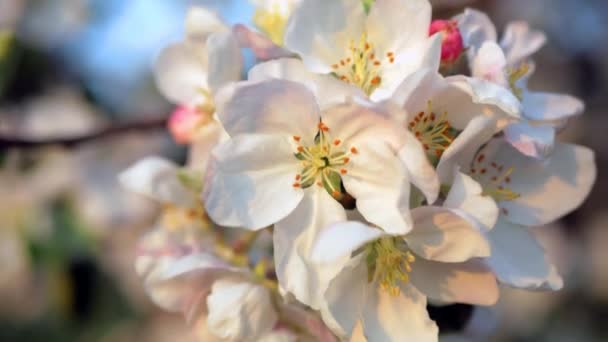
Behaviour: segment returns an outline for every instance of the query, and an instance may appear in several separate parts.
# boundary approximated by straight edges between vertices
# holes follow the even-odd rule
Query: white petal
[[[532,289],[543,289],[558,290],[562,288],[563,282],[556,269],[547,259],[544,251],[535,238],[526,228],[512,224],[505,220],[499,220],[495,228],[488,235],[492,245],[492,256],[485,261],[494,272],[501,283],[517,288]]]
[[[522,122],[520,123],[514,123],[507,126],[504,131],[505,140],[507,141],[520,152],[527,156],[539,159],[543,159],[551,154],[555,140],[555,129],[550,126],[540,126],[532,125],[526,122]]]
[[[194,103],[201,98],[200,93],[200,89],[207,89],[207,76],[206,61],[202,60],[190,43],[184,42],[171,45],[162,50],[155,64],[155,74],[157,86],[162,94],[170,101],[177,104],[181,104],[185,105]]]
[[[486,14],[480,11],[468,8],[467,8],[462,15],[457,16],[456,18],[464,43],[466,47],[472,47],[474,51],[481,47],[482,44],[487,41],[496,41],[497,37],[496,30],[493,23]]]
[[[429,204],[434,203],[438,196],[440,188],[440,184],[438,176],[430,162],[421,144],[412,133],[404,130],[403,135],[406,139],[404,146],[399,152],[399,158],[402,160],[407,172],[410,181],[414,185],[424,194]]]
[[[209,53],[209,67],[208,84],[211,91],[215,93],[221,87],[230,82],[234,82],[240,80],[243,66],[243,62],[239,44],[232,32],[228,31],[215,33],[210,36],[207,41],[207,46]]]
[[[242,277],[244,274],[242,269],[234,268],[212,255],[204,253],[192,254],[179,258],[163,258],[145,280],[145,285],[147,293],[155,303],[164,309],[173,312],[186,311],[191,309],[190,306],[201,294],[208,292],[215,280],[224,277]]]
[[[490,140],[496,131],[496,120],[483,116],[478,116],[470,121],[466,128],[458,136],[443,153],[437,167],[437,172],[442,184],[451,184],[453,181],[453,176],[460,166],[467,168],[475,156],[479,148]]]
[[[504,142],[496,141],[498,145],[497,155],[493,158],[497,164],[514,168],[509,186],[511,190],[521,195],[517,200],[498,202],[498,206],[506,210],[506,218],[514,223],[529,226],[542,225],[553,221],[574,210],[582,203],[589,193],[595,181],[597,171],[593,151],[581,146],[557,143],[550,158],[543,162],[524,156]]]
[[[253,81],[262,81],[274,78],[282,79],[305,84],[314,94],[321,109],[321,111],[332,106],[342,104],[349,101],[352,96],[364,98],[365,94],[358,88],[329,75],[322,75],[310,72],[304,65],[301,60],[293,58],[284,58],[255,65],[249,72],[248,80]]]
[[[585,109],[584,103],[580,99],[567,95],[536,92],[523,92],[523,105],[525,117],[531,120],[542,121],[558,121],[580,115]]]
[[[355,221],[346,221],[333,224],[324,229],[317,241],[313,249],[312,256],[312,260],[316,262],[323,263],[331,262],[343,256],[350,256],[352,252],[369,242],[386,235],[382,230],[371,227],[361,222]]]
[[[499,45],[494,42],[485,42],[481,46],[471,64],[471,72],[473,77],[491,82],[503,86],[508,86],[506,71],[507,63],[504,53]]]
[[[331,263],[321,264],[312,261],[312,251],[319,234],[331,224],[346,220],[346,215],[342,206],[322,188],[315,185],[305,190],[306,194],[298,207],[286,218],[275,224],[274,235],[274,255],[277,275],[280,286],[283,290],[294,295],[299,301],[317,310],[323,302],[323,295],[329,283],[348,261],[348,257],[340,258]]]
[[[293,57],[293,53],[277,45],[270,39],[266,36],[250,29],[246,26],[242,24],[233,25],[233,32],[236,36],[241,47],[250,48],[258,60],[267,60],[280,58]]]
[[[172,162],[159,157],[146,157],[133,165],[119,175],[119,180],[122,186],[131,191],[148,197],[159,202],[175,204],[186,207],[194,206],[196,200],[193,195],[188,189],[184,187],[177,177],[178,167]]]
[[[223,88],[215,98],[218,116],[228,134],[232,136],[251,133],[264,134],[279,134],[290,137],[299,136],[306,141],[312,141],[316,133],[319,120],[319,110],[313,94],[302,84],[284,80],[269,80],[260,82],[242,82],[231,84]]]
[[[489,105],[499,108],[502,112],[489,112],[483,114],[495,116],[498,119],[505,117],[513,120],[521,117],[522,105],[509,89],[487,80],[462,76],[452,76],[447,79],[461,89],[471,95],[474,103]]]
[[[499,213],[497,205],[491,197],[482,195],[483,190],[480,184],[478,183],[469,176],[457,171],[455,171],[452,185],[443,205],[449,208],[462,210],[475,219],[481,226],[484,232],[493,228],[496,223]]]
[[[219,143],[227,141],[229,137],[219,122],[214,120],[205,125],[204,127],[197,132],[190,146],[188,153],[187,167],[192,170],[197,171],[203,174],[205,173],[212,151]]]
[[[540,31],[530,29],[528,23],[524,22],[510,22],[507,26],[500,44],[504,51],[509,65],[514,65],[531,57],[531,55],[538,51],[546,42],[546,35]]]
[[[435,323],[429,318],[426,307],[427,302],[425,296],[412,286],[408,285],[403,285],[398,295],[394,296],[384,290],[379,286],[373,286],[369,287],[367,303],[363,311],[364,315],[362,320],[365,335],[369,341],[406,341],[429,342],[438,341],[438,328]]]
[[[234,227],[244,227],[250,229],[261,229],[282,219],[294,210],[303,197],[303,190],[293,187],[295,176],[299,171],[299,164],[293,153],[292,147],[289,142],[281,137],[262,135],[240,135],[216,147],[212,154],[212,159],[208,168],[204,185],[203,198],[207,211],[212,220],[220,225]]]
[[[215,13],[202,6],[193,6],[188,11],[185,21],[186,34],[188,39],[203,41],[206,40],[207,36],[213,33],[229,30],[228,28],[219,16]]]
[[[392,52],[397,56],[403,51],[412,46],[417,46],[428,39],[428,30],[431,20],[431,6],[428,0],[376,0],[372,6],[366,21],[366,27],[369,41],[377,48],[378,53]]]
[[[343,338],[349,337],[362,315],[366,299],[366,294],[369,286],[367,276],[367,265],[364,259],[365,255],[359,255],[351,260],[331,282],[324,296],[327,305],[321,308],[321,313],[324,321],[332,330],[337,335]]]
[[[257,341],[272,330],[278,320],[278,316],[274,308],[271,297],[267,289],[260,285],[242,281],[227,279],[216,280],[206,301],[208,308],[207,325],[210,331],[219,338],[242,341]]]
[[[440,207],[425,206],[412,209],[412,215],[414,222],[414,228],[404,238],[411,250],[416,254],[426,259],[442,262],[463,262],[476,257],[486,257],[490,255],[490,244],[479,228],[476,221],[472,220],[459,210]]]
[[[499,291],[494,275],[480,260],[476,259],[471,260],[464,263],[445,263],[430,261],[418,257],[412,265],[412,271],[409,276],[412,284],[428,297],[446,303],[463,303],[477,305],[494,305],[498,299]]]
[[[391,234],[403,234],[411,230],[411,219],[409,215],[409,183],[406,172],[401,162],[395,155],[393,150],[384,143],[375,140],[364,145],[358,145],[358,153],[352,157],[348,165],[348,173],[342,176],[344,186],[347,192],[357,200],[356,205],[360,213],[370,222]]]
[[[320,0],[310,0],[301,2],[292,15],[287,26],[285,36],[285,46],[290,50],[298,53],[307,67],[312,71],[318,73],[332,73],[331,65],[338,62],[347,55],[351,40],[357,41],[360,37],[364,27],[365,14],[363,6],[360,0],[336,0],[332,1]]]

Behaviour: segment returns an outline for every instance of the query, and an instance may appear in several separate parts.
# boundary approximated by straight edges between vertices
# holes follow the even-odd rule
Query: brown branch
[[[13,136],[0,135],[0,149],[14,148],[23,149],[32,149],[53,146],[62,146],[66,148],[74,148],[80,145],[95,141],[129,133],[160,130],[166,128],[167,118],[157,118],[159,119],[148,120],[129,123],[111,125],[94,132],[78,136],[53,138],[44,140],[42,139],[32,139]]]

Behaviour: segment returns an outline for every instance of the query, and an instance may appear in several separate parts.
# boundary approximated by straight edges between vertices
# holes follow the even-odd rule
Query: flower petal
[[[268,80],[260,82],[239,82],[228,85],[221,90],[215,98],[218,116],[228,134],[232,136],[251,133],[264,134],[278,134],[289,137],[296,135],[302,137],[302,139],[312,141],[317,131],[317,125],[319,121],[319,110],[313,94],[302,84],[284,80]]]
[[[438,262],[463,262],[476,257],[486,257],[490,255],[490,244],[479,228],[476,221],[472,220],[460,210],[439,207],[425,206],[412,209],[412,215],[414,222],[414,228],[404,238],[411,250],[420,257]]]
[[[233,32],[236,36],[241,47],[250,48],[256,57],[261,60],[267,60],[280,58],[293,57],[293,53],[277,45],[270,39],[266,36],[250,29],[246,26],[242,24],[233,25]]]
[[[477,49],[479,49],[484,42],[489,41],[497,42],[497,33],[494,25],[488,16],[484,13],[474,9],[467,8],[462,15],[457,16],[458,26],[462,36],[465,47],[471,47],[475,54]]]
[[[470,121],[467,126],[443,153],[437,166],[437,172],[442,184],[452,184],[454,175],[460,166],[467,167],[473,159],[481,146],[490,140],[496,131],[496,120],[483,116],[478,116]]]
[[[326,227],[319,237],[312,251],[312,260],[319,263],[327,263],[344,256],[350,256],[352,252],[369,242],[377,239],[387,234],[379,229],[371,227],[361,222],[355,221],[345,221],[336,223]]]
[[[499,213],[497,205],[493,199],[489,196],[484,196],[482,186],[469,176],[457,171],[455,171],[452,185],[443,205],[449,208],[462,210],[476,220],[480,224],[483,231],[487,231],[492,229],[496,223]]]
[[[401,162],[395,155],[392,149],[380,141],[372,141],[364,145],[357,145],[358,151],[351,159],[349,163],[348,173],[342,176],[343,184],[347,192],[355,198],[357,209],[367,220],[390,234],[403,234],[411,230],[411,219],[409,215],[409,183],[406,172]]]
[[[218,146],[214,149],[204,184],[203,199],[208,213],[212,220],[220,225],[234,227],[244,227],[248,229],[261,229],[279,221],[291,213],[300,202],[303,196],[303,190],[293,187],[295,175],[300,171],[298,161],[294,156],[292,147],[286,139],[277,136],[259,135],[241,135]]]
[[[288,216],[275,224],[274,235],[274,253],[277,276],[282,290],[292,294],[301,302],[317,310],[323,303],[323,295],[330,282],[349,260],[348,256],[334,260],[334,262],[323,264],[319,264],[312,261],[312,251],[319,234],[331,224],[346,220],[346,214],[342,206],[328,194],[326,190],[317,186],[306,189],[304,198],[296,209]]]
[[[470,260],[464,263],[448,263],[436,262],[418,258],[412,265],[412,271],[409,276],[412,284],[428,297],[444,303],[463,303],[477,305],[492,305],[496,303],[499,295],[499,290],[494,276],[487,266],[484,265],[481,260],[475,259]]]
[[[209,53],[209,64],[208,68],[209,72],[208,79],[209,88],[214,93],[227,83],[240,80],[243,66],[243,62],[239,44],[232,32],[218,32],[210,35],[207,41],[207,46]]]
[[[543,159],[551,154],[555,140],[555,129],[550,126],[541,126],[531,125],[526,122],[521,122],[519,123],[514,123],[507,126],[504,131],[505,140],[507,141],[520,152],[527,156],[538,159]]]
[[[506,28],[500,44],[504,51],[509,65],[514,65],[531,57],[531,55],[538,51],[546,42],[546,37],[544,33],[540,31],[530,29],[528,23],[518,21],[509,23]]]
[[[202,6],[192,6],[187,13],[185,21],[185,29],[187,38],[191,40],[197,40],[203,42],[206,40],[209,35],[216,32],[227,31],[228,28],[221,18],[215,13]]]
[[[208,123],[196,133],[196,135],[191,143],[188,153],[187,167],[192,170],[197,171],[203,174],[205,173],[213,148],[219,144],[228,140],[229,138],[227,134],[219,122],[215,120]]]
[[[321,308],[321,313],[323,320],[334,333],[345,339],[351,335],[362,314],[366,299],[366,292],[369,285],[367,277],[367,265],[364,259],[364,255],[359,255],[349,261],[335,278],[330,283],[324,297],[327,304]]]
[[[331,65],[338,62],[346,56],[351,40],[358,40],[363,32],[365,16],[363,5],[360,0],[336,0],[332,1],[320,0],[302,1],[292,14],[287,26],[285,36],[285,46],[290,50],[298,53],[307,67],[312,71],[318,73],[332,73]]]
[[[484,42],[479,49],[471,63],[471,72],[473,77],[491,82],[503,86],[508,86],[507,76],[506,74],[507,60],[501,47],[494,42]]]
[[[499,220],[495,228],[488,234],[492,247],[492,255],[486,261],[501,283],[517,288],[532,289],[543,289],[558,290],[562,288],[563,282],[556,269],[547,259],[544,250],[533,235],[524,227],[512,224],[505,220]]]
[[[190,105],[202,99],[200,93],[200,89],[207,89],[207,76],[206,61],[201,61],[192,44],[187,42],[183,42],[170,45],[162,50],[155,64],[155,76],[157,86],[162,94],[170,101],[176,104]],[[206,49],[202,52],[206,59]]]
[[[537,92],[523,92],[523,105],[525,117],[531,120],[540,121],[559,121],[579,115],[584,111],[585,107],[583,102],[579,99],[568,95]]]
[[[363,318],[362,318],[364,333],[369,341],[412,341],[429,342],[438,341],[438,328],[435,323],[429,318],[426,306],[427,302],[425,296],[419,291],[411,285],[403,285],[398,295],[394,296],[387,291],[383,290],[380,286],[369,286],[367,302],[363,311]]]
[[[498,115],[497,119],[504,117],[510,118],[514,120],[521,117],[522,105],[518,99],[513,94],[510,90],[500,85],[484,79],[474,78],[456,75],[447,78],[448,80],[461,89],[471,95],[473,102],[476,103],[495,106],[501,110]]]
[[[187,188],[182,185],[177,176],[178,168],[174,163],[165,159],[158,157],[146,157],[133,165],[119,175],[119,180],[122,186],[131,191],[148,197],[159,202],[175,204],[185,207],[189,207],[194,205],[196,200],[193,195]]]
[[[514,168],[509,186],[513,191],[521,196],[513,200],[498,202],[509,221],[526,226],[533,226],[542,225],[553,221],[574,210],[582,203],[589,193],[595,181],[597,173],[593,151],[581,146],[560,143],[556,143],[552,154],[546,161],[540,161],[524,156],[505,142],[495,140],[488,147],[488,151],[496,147],[497,152],[493,158],[497,164]]]
[[[434,203],[437,199],[440,188],[440,184],[438,176],[430,162],[421,144],[412,133],[404,130],[403,135],[406,139],[404,146],[399,152],[399,157],[403,163],[407,172],[410,182],[418,188],[425,196],[429,204]]]
[[[258,64],[249,71],[248,79],[251,81],[262,81],[274,78],[282,79],[305,84],[314,94],[321,109],[323,110],[332,106],[342,104],[349,101],[352,96],[357,97],[364,98],[365,94],[360,89],[329,75],[321,75],[310,72],[304,65],[301,60],[293,58],[285,58]]]

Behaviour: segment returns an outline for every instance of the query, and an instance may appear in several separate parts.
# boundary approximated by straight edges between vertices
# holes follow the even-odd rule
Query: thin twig
[[[50,146],[62,146],[66,148],[74,148],[80,145],[94,141],[128,133],[150,131],[165,129],[167,122],[166,118],[155,119],[121,124],[111,125],[94,132],[84,135],[69,137],[63,137],[48,139],[31,139],[14,136],[0,135],[0,149],[14,148],[25,149],[32,149]]]

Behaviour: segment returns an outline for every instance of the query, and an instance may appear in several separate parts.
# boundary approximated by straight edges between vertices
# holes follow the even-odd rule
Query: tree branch
[[[8,136],[0,134],[0,149],[14,148],[25,149],[33,149],[51,146],[61,146],[67,148],[74,148],[80,145],[95,141],[129,133],[160,130],[166,128],[167,122],[166,118],[155,119],[121,124],[111,125],[94,132],[83,135],[63,138],[62,137],[43,140],[35,139],[31,139],[14,136]]]

